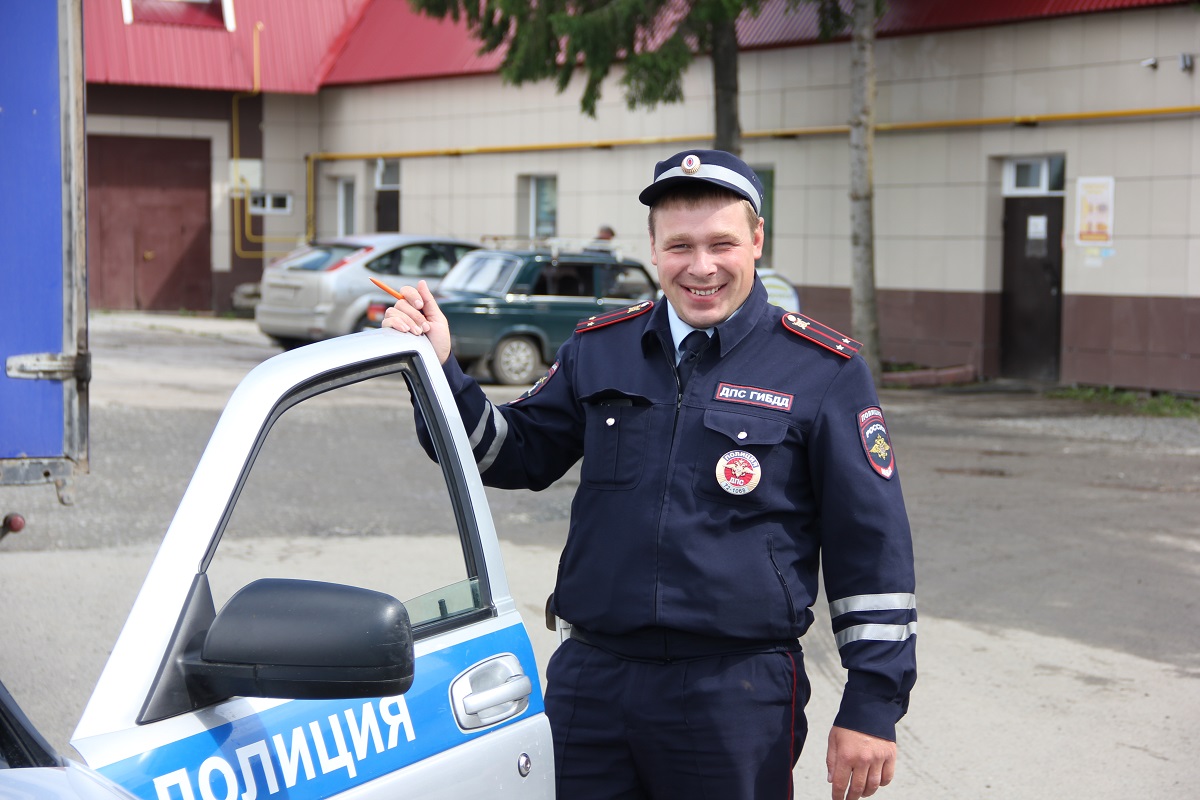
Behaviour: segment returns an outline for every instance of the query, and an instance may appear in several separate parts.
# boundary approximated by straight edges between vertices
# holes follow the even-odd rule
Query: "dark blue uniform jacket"
[[[809,629],[822,564],[833,627],[848,680],[835,724],[893,740],[915,678],[915,607],[912,545],[894,457],[869,370],[852,349],[833,351],[781,323],[785,312],[769,304],[760,281],[738,313],[720,325],[681,396],[665,299],[577,333],[562,346],[548,376],[515,402],[496,407],[451,358],[444,367],[486,485],[540,490],[555,482],[582,457],[581,477],[553,596],[557,615],[588,630],[613,635],[655,626],[712,636],[758,639],[797,638]]]

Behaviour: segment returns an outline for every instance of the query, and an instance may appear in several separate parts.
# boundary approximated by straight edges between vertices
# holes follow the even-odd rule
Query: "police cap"
[[[640,193],[639,200],[650,207],[665,193],[673,187],[693,181],[700,180],[722,187],[749,201],[757,213],[762,214],[762,202],[765,192],[759,178],[753,170],[739,158],[727,152],[716,150],[688,150],[676,154],[656,164],[653,182]]]

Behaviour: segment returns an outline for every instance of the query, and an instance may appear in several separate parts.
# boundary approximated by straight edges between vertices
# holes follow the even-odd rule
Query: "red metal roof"
[[[323,85],[336,85],[489,73],[498,70],[503,56],[502,52],[479,55],[480,42],[471,37],[465,23],[434,19],[413,11],[406,0],[369,0],[368,7],[348,36],[344,47],[323,78]]]
[[[1186,4],[1189,0],[888,0],[885,15],[878,21],[876,37],[900,36],[1098,12]],[[742,15],[738,23],[738,38],[744,50],[819,42],[817,5],[803,2],[793,11],[784,0],[766,0],[759,16]],[[849,8],[847,1],[842,0],[842,7]]]
[[[140,21],[135,13],[135,21],[128,25],[123,21],[121,3],[116,0],[83,0],[86,81],[94,83],[247,91],[254,89],[254,31],[260,23],[259,38],[261,91],[283,93],[316,93],[330,53],[335,52],[371,0],[233,0],[236,30],[204,25]]]
[[[366,83],[495,72],[503,54],[478,55],[479,43],[471,37],[464,23],[434,21],[412,11],[406,0],[373,0],[353,32],[348,36],[344,50],[323,80],[324,85]],[[877,36],[886,37],[1102,11],[1183,4],[1189,0],[888,0],[887,11],[877,27]],[[748,50],[818,42],[817,5],[803,2],[793,11],[786,0],[766,0],[758,17],[743,15],[738,24],[738,37],[743,49]],[[841,0],[843,7],[849,8],[848,0]]]
[[[260,22],[261,91],[288,93],[314,93],[323,85],[343,85],[491,73],[498,69],[502,53],[479,55],[479,42],[472,38],[465,24],[432,19],[413,11],[406,0],[233,0],[237,29],[231,33],[220,27],[147,22],[124,24],[118,0],[83,0],[84,12],[86,72],[88,82],[247,91],[253,88],[253,32]],[[1189,0],[890,0],[876,31],[880,38],[1096,12],[1185,4]],[[749,50],[818,42],[816,5],[804,2],[792,11],[785,0],[767,0],[759,17],[742,16],[738,25],[740,46]]]

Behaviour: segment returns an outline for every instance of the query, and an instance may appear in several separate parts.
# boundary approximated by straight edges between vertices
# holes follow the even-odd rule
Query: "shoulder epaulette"
[[[861,348],[862,344],[817,321],[798,313],[786,313],[782,319],[783,326],[789,331],[807,339],[839,355],[850,358],[857,354]]]
[[[575,332],[580,333],[608,326],[640,315],[650,310],[654,305],[653,301],[645,301],[629,307],[615,311],[582,319],[577,325]]]

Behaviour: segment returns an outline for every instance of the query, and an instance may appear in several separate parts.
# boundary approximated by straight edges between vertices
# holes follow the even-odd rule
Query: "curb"
[[[972,383],[977,380],[976,370],[971,364],[954,366],[898,372],[885,372],[882,376],[882,385],[889,388],[920,388]]]

